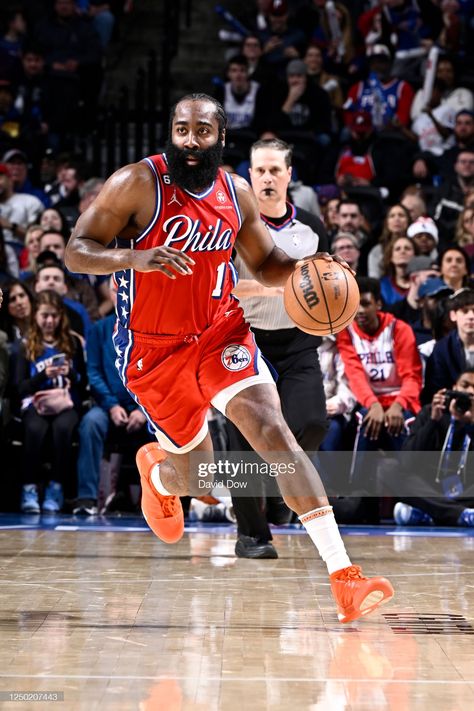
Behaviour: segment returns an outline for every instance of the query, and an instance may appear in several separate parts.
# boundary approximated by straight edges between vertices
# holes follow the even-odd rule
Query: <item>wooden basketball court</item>
[[[383,573],[390,578],[396,590],[396,600],[362,622],[344,626],[338,623],[325,570],[307,536],[291,528],[274,536],[279,560],[250,561],[234,558],[235,529],[231,526],[191,528],[177,546],[162,545],[148,530],[140,518],[115,520],[56,518],[48,522],[4,515],[0,519],[0,573],[2,590],[0,620],[0,709],[43,709],[137,711],[287,710],[336,711],[466,711],[474,706],[474,531],[353,527],[344,530],[349,554],[368,574]]]

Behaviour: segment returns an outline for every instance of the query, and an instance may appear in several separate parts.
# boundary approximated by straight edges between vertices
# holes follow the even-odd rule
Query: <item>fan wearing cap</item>
[[[352,85],[349,90],[347,100],[344,105],[346,125],[350,125],[351,113],[358,110],[363,110],[370,113],[374,125],[377,130],[388,128],[394,129],[408,126],[410,122],[410,109],[414,94],[413,89],[406,81],[391,77],[391,71],[392,63],[390,51],[385,45],[377,44],[370,49],[369,60],[369,77]]]
[[[427,362],[425,384],[422,394],[422,403],[428,403],[436,392],[444,387],[450,389],[459,376],[466,368],[474,367],[474,290],[469,288],[463,288],[451,296],[449,301],[450,307],[450,319],[455,323],[455,329],[436,343],[432,353]]]
[[[407,265],[406,274],[409,280],[409,287],[406,296],[402,299],[387,307],[388,311],[398,318],[413,326],[420,319],[421,309],[421,305],[419,299],[419,288],[426,280],[434,278],[439,278],[439,271],[429,256],[414,256]],[[443,282],[443,287],[448,288]],[[449,293],[453,293],[451,289]]]
[[[337,184],[341,186],[350,185],[370,185],[376,176],[376,172],[372,154],[372,149],[374,134],[372,119],[369,112],[359,110],[350,114],[349,126],[351,137],[350,143],[343,149],[339,157],[335,172]]]
[[[438,229],[434,221],[428,217],[420,217],[408,227],[407,236],[412,239],[420,255],[429,257],[434,262],[438,256],[437,246],[439,240],[438,235]]]

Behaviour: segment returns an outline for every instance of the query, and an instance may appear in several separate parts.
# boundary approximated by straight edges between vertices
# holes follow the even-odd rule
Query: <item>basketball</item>
[[[286,283],[284,291],[284,302],[287,313],[296,326],[308,334],[322,336],[338,333],[350,324],[356,315],[359,305],[359,289],[355,278],[350,271],[335,261],[329,262],[321,258],[306,261],[301,265],[297,267]]]

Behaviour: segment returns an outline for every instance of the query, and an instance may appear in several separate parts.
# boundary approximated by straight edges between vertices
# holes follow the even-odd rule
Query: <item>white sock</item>
[[[307,532],[327,566],[329,575],[336,571],[350,566],[351,562],[348,556],[335,519],[331,506],[325,506],[308,512],[300,516],[299,519],[305,528]]]
[[[150,479],[153,485],[159,494],[163,496],[170,496],[172,495],[164,486],[161,480],[160,473],[160,464],[155,464],[152,469],[151,476],[150,474]]]

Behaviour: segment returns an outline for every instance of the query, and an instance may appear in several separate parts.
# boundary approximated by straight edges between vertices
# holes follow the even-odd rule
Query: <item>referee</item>
[[[327,427],[325,400],[317,349],[321,342],[319,337],[309,335],[296,328],[284,310],[283,287],[265,287],[255,280],[243,261],[237,255],[235,263],[239,274],[239,282],[233,293],[238,297],[262,354],[271,364],[279,376],[277,385],[281,400],[283,415],[301,447],[308,452],[316,451],[324,437]],[[258,140],[252,145],[250,155],[250,176],[252,187],[258,201],[261,218],[267,227],[276,245],[294,259],[300,259],[320,251],[329,251],[327,233],[320,219],[288,202],[287,193],[292,173],[291,163],[292,151],[288,144],[278,139]],[[291,513],[280,497],[256,498],[232,496],[238,527],[238,538],[235,550],[237,556],[252,558],[277,558],[277,551],[271,543],[272,537],[268,523],[287,523],[290,519]],[[229,446],[232,451],[251,450],[250,446],[235,427],[228,421]]]

